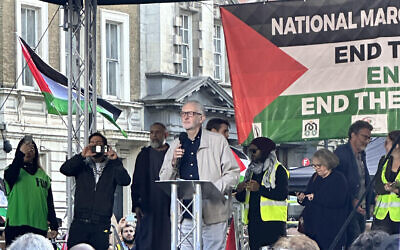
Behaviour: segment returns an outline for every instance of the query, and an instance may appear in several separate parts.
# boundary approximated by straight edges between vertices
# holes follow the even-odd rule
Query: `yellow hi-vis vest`
[[[386,217],[388,212],[389,213],[390,220],[396,222],[400,222],[400,199],[397,194],[393,193],[388,194],[378,195],[377,200],[377,205],[374,212],[376,219],[382,220]],[[387,178],[386,180],[385,174],[387,166],[387,160],[383,167],[381,177],[383,184],[384,184],[388,183]],[[395,181],[396,181],[400,182],[400,173],[396,176]]]
[[[273,200],[260,196],[260,209],[261,219],[264,221],[282,221],[287,222],[287,200],[283,201],[279,201]],[[250,199],[250,191],[246,191],[245,201],[242,208],[242,221],[244,224],[248,224],[249,201]],[[277,170],[280,165],[284,168],[289,179],[289,173],[287,169],[286,169],[278,160],[274,166],[273,172],[270,176],[270,182],[271,180],[271,176],[274,176]],[[260,185],[265,186],[262,180]],[[267,172],[266,171],[262,179],[264,179]]]

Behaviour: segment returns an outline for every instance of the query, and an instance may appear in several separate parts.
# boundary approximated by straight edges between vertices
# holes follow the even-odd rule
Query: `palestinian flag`
[[[247,167],[250,163],[250,162],[247,156],[241,151],[231,146],[231,149],[235,159],[239,166],[240,170],[240,181],[241,183],[244,179],[245,174]]]
[[[58,72],[41,60],[41,59],[26,43],[21,37],[20,39],[23,54],[31,72],[37,83],[45,99],[47,109],[50,114],[63,115],[68,115],[68,78]],[[96,110],[120,130],[124,137],[128,137],[125,131],[119,127],[116,121],[121,113],[121,110],[103,99],[97,98],[97,104]],[[82,94],[81,108],[84,109],[84,104],[83,95]],[[76,111],[76,107],[74,103],[73,110],[74,114]],[[90,112],[93,110],[89,107]]]
[[[349,126],[356,120],[365,120],[374,126],[373,136],[384,136],[388,131],[400,129],[400,93],[399,48],[400,31],[398,22],[400,6],[400,0],[367,0],[363,1],[345,0],[308,0],[306,1],[273,1],[221,6],[220,9],[228,58],[239,143],[248,145],[253,138],[261,136],[269,137],[277,143],[340,138],[346,138]],[[395,22],[391,19],[393,12],[397,18]]]

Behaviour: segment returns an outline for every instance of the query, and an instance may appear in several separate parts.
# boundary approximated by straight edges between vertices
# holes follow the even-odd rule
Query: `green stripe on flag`
[[[366,115],[387,114],[387,130],[389,131],[397,129],[400,122],[400,87],[393,87],[391,88],[372,88],[344,91],[284,96],[280,96],[276,99],[259,114],[254,119],[253,123],[261,123],[262,135],[270,138],[278,143],[283,142],[290,142],[308,140],[317,140],[347,138],[348,127],[351,125],[353,115]],[[319,119],[319,137],[310,139],[303,139],[303,120],[310,120],[313,119]],[[339,112],[335,112],[334,96],[340,96],[346,98],[349,102],[347,108]],[[312,110],[315,114],[307,115],[302,115],[302,102],[304,98],[314,98],[308,111]],[[321,104],[317,106],[317,99],[327,103],[330,112],[326,112],[325,108]],[[254,136],[252,131],[243,145],[249,145]],[[376,100],[380,98],[382,93],[385,95],[383,103],[384,107]],[[355,98],[361,93],[367,93],[368,96]],[[386,134],[375,133],[374,136],[385,136]],[[370,100],[371,93],[373,93],[375,101]],[[339,101],[339,106],[343,105],[343,101]]]
[[[62,115],[68,115],[68,101],[63,99],[56,98],[52,95],[51,94],[46,92],[41,92],[44,96],[47,109],[49,114]],[[110,113],[105,109],[100,106],[97,106],[97,112],[99,113],[114,125],[121,132],[123,136],[127,138],[128,136],[126,132],[119,126],[113,118],[112,114]],[[76,112],[76,106],[74,102],[72,109],[73,109],[73,114],[77,113]],[[83,110],[84,106],[84,102],[82,99],[81,103],[81,107]],[[91,112],[91,107],[89,107],[89,112]]]

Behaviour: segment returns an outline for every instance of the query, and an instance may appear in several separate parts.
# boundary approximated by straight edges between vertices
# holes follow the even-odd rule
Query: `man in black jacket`
[[[131,190],[133,209],[137,216],[136,247],[137,250],[170,249],[170,217],[169,213],[170,199],[157,185],[154,181],[159,180],[159,172],[162,165],[165,154],[169,147],[169,145],[165,143],[168,133],[165,126],[161,123],[156,122],[150,126],[150,146],[142,148],[136,160]]]
[[[80,243],[86,243],[91,245],[97,250],[108,249],[109,241],[110,217],[111,219],[114,200],[114,193],[117,185],[125,186],[129,185],[131,180],[129,175],[115,151],[107,146],[107,140],[101,133],[95,132],[89,138],[89,144],[81,152],[65,162],[61,167],[60,172],[67,176],[74,176],[76,183],[74,206],[74,217],[70,227],[67,245],[69,248]]]
[[[354,208],[366,190],[366,188],[370,182],[369,172],[367,167],[365,150],[371,138],[371,132],[373,129],[372,125],[365,121],[360,120],[353,123],[350,127],[348,132],[349,140],[347,144],[338,146],[334,153],[336,154],[339,159],[339,164],[335,170],[342,172],[347,180],[349,189],[349,196],[351,200],[352,208]],[[373,201],[373,193],[370,191],[363,200],[357,210],[356,214],[352,219],[347,228],[347,241],[346,245],[350,246],[355,239],[362,233],[365,231],[365,227],[366,219],[370,217],[369,210],[370,212],[370,205]]]

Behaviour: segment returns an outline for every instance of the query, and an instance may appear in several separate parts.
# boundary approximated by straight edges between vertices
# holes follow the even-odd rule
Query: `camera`
[[[100,146],[102,145],[95,145],[97,146],[92,146],[91,151],[94,153],[99,154],[103,154],[103,153],[108,151],[108,145]]]

